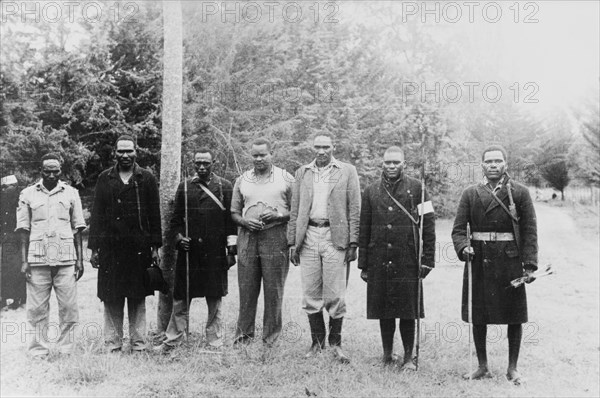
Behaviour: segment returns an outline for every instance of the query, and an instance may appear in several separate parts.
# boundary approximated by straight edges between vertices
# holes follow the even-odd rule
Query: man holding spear
[[[404,175],[404,152],[400,147],[392,146],[384,152],[381,178],[366,188],[363,194],[360,220],[359,253],[359,266],[361,270],[361,278],[367,282],[367,319],[379,319],[383,351],[383,364],[394,364],[393,343],[396,327],[395,320],[400,317],[399,326],[404,348],[404,356],[401,367],[404,370],[417,370],[418,362],[413,360],[413,351],[415,336],[415,320],[424,316],[421,280],[434,268],[435,248],[435,225],[433,207],[428,195],[425,191],[423,182]]]
[[[154,350],[165,352],[179,344],[183,336],[188,333],[189,321],[189,305],[194,297],[205,297],[208,308],[208,319],[206,323],[206,342],[210,348],[220,348],[223,344],[223,331],[221,309],[222,297],[228,294],[228,269],[235,264],[236,242],[236,229],[231,218],[230,209],[233,188],[230,182],[214,174],[211,170],[215,161],[213,152],[207,148],[199,148],[194,155],[194,165],[197,176],[181,182],[176,193],[174,212],[171,221],[171,227],[179,251],[177,260],[172,314],[166,332],[166,340]]]
[[[462,261],[471,261],[471,273],[465,268],[463,283],[462,319],[466,322],[472,321],[473,335],[479,366],[475,372],[465,375],[465,378],[479,379],[492,377],[488,369],[486,347],[487,324],[508,324],[509,362],[506,378],[516,384],[520,384],[522,379],[517,369],[517,365],[522,335],[522,324],[528,321],[526,294],[524,285],[512,288],[511,281],[523,276],[528,284],[535,279],[534,272],[537,268],[537,222],[534,208],[528,189],[512,180],[507,173],[507,153],[501,146],[490,146],[484,150],[482,156],[483,182],[469,187],[462,194],[452,232],[452,238],[456,252]],[[471,236],[466,232],[469,224],[472,231]]]

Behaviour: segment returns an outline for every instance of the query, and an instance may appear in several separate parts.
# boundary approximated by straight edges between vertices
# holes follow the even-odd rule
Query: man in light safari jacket
[[[21,235],[22,271],[27,281],[27,321],[35,331],[28,347],[29,355],[36,359],[46,359],[49,353],[48,329],[49,311],[49,301],[52,288],[54,288],[59,308],[59,334],[56,347],[63,354],[70,354],[74,346],[74,329],[78,321],[77,292],[76,281],[80,279],[84,272],[81,230],[86,229],[79,192],[58,179],[61,173],[61,160],[57,155],[49,154],[42,157],[41,180],[25,189],[20,193],[16,229]]]

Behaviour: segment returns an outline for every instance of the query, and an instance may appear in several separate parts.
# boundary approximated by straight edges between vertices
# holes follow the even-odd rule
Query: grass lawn
[[[221,353],[207,352],[202,339],[203,323],[207,313],[205,302],[197,298],[192,305],[192,335],[188,347],[182,347],[165,356],[152,353],[136,354],[105,354],[101,350],[102,304],[96,297],[96,272],[86,263],[86,273],[78,285],[81,325],[77,334],[79,338],[77,354],[64,358],[53,353],[47,362],[32,362],[26,357],[25,332],[25,309],[1,312],[0,396],[128,396],[137,397],[224,396],[372,396],[599,396],[599,256],[597,223],[587,227],[584,234],[575,222],[579,218],[567,209],[536,203],[540,248],[540,265],[551,263],[558,274],[537,281],[528,287],[530,323],[525,325],[519,368],[528,381],[519,388],[506,381],[507,353],[506,327],[490,327],[488,334],[488,357],[494,378],[483,381],[463,381],[460,376],[468,370],[468,327],[460,319],[460,301],[462,265],[457,262],[450,240],[451,220],[437,220],[438,246],[436,268],[424,282],[426,318],[423,323],[419,373],[403,373],[380,366],[381,349],[378,322],[366,320],[366,285],[360,280],[358,270],[353,266],[347,294],[348,312],[344,326],[343,345],[352,362],[348,366],[335,362],[327,351],[312,360],[304,360],[302,356],[310,344],[308,321],[301,308],[300,269],[291,268],[286,287],[283,315],[285,325],[280,344],[269,359],[262,359],[262,343],[258,341],[242,349],[231,348],[238,306],[237,276],[235,266],[230,272],[230,294],[224,299],[223,312],[226,323],[226,346]],[[149,331],[155,327],[157,298],[146,299]],[[53,296],[51,321],[57,321],[56,301]],[[402,354],[401,341],[396,333],[396,353]],[[258,309],[257,326],[262,323],[262,302]]]

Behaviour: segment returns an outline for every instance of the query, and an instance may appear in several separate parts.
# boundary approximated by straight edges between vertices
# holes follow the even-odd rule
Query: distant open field
[[[450,240],[451,220],[437,220],[438,247],[436,268],[424,282],[426,319],[422,323],[421,367],[418,373],[403,373],[382,367],[380,363],[381,349],[378,322],[365,319],[366,285],[360,280],[357,268],[353,267],[347,294],[348,312],[344,327],[343,346],[353,361],[348,365],[337,364],[327,351],[315,359],[305,360],[301,357],[310,344],[308,322],[301,308],[300,274],[298,269],[292,268],[287,282],[284,306],[284,334],[272,357],[264,362],[261,357],[262,343],[258,341],[243,349],[232,349],[231,344],[237,315],[238,299],[236,267],[230,271],[230,293],[224,300],[223,312],[227,327],[226,348],[219,354],[204,352],[202,338],[206,307],[200,298],[193,302],[190,347],[177,349],[171,355],[143,354],[106,354],[101,351],[102,304],[96,297],[96,272],[86,263],[86,273],[78,285],[81,323],[78,352],[69,358],[53,354],[48,362],[32,362],[27,359],[24,339],[25,309],[1,312],[1,396],[112,396],[161,397],[199,396],[217,397],[244,396],[363,396],[376,397],[401,396],[599,396],[599,354],[599,258],[597,214],[574,212],[569,208],[536,203],[540,248],[540,265],[551,263],[558,274],[537,281],[528,287],[530,323],[524,326],[524,338],[519,369],[528,382],[519,388],[506,381],[507,351],[506,328],[491,327],[488,334],[489,360],[494,379],[482,381],[463,381],[460,376],[468,370],[468,327],[460,319],[460,300],[462,265],[457,262]],[[157,297],[149,297],[147,303],[149,330],[155,327]],[[55,297],[51,301],[53,322],[57,320]],[[258,312],[257,326],[262,323],[262,303]],[[402,353],[399,336],[396,336],[396,352]],[[596,219],[582,227],[575,221]]]

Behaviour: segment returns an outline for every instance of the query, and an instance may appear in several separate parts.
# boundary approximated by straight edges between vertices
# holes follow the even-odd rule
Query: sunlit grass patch
[[[109,374],[110,368],[115,359],[108,354],[102,354],[102,348],[96,341],[89,343],[82,341],[76,348],[75,352],[62,360],[58,362],[60,369],[60,374],[66,384],[73,385],[82,385],[99,384],[106,380]]]

